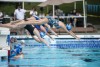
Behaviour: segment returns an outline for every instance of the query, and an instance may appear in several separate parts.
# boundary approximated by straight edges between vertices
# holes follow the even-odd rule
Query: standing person
[[[25,16],[25,14],[26,10],[21,8],[20,4],[19,7],[18,5],[16,10],[15,8],[14,15],[14,20],[24,20]],[[21,28],[18,32],[20,34],[22,34],[23,33]]]
[[[3,14],[1,10],[0,12],[0,18],[4,17],[3,16]]]
[[[26,10],[21,8],[21,6],[18,6],[16,10],[15,8],[14,15],[14,20],[24,20],[25,16],[25,14]]]
[[[4,22],[3,21],[3,14],[1,10],[0,12],[0,23]]]
[[[30,12],[30,16],[37,16],[38,14],[38,13],[34,7],[32,7],[32,10]]]
[[[73,26],[76,27],[77,18],[74,17],[72,23]],[[72,13],[73,16],[76,16],[76,9],[74,9]]]
[[[25,18],[25,13],[28,12],[24,9],[22,9],[20,5],[16,8],[18,9],[15,9],[14,14],[14,20],[24,20]],[[23,32],[21,28],[18,32],[20,33],[18,34],[22,34]]]

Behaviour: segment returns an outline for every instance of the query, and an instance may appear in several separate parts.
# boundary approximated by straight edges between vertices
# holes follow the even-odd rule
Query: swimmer
[[[15,20],[17,21],[12,21],[8,23],[4,24],[2,24],[1,22],[0,27],[13,28],[14,29],[18,27],[16,24],[17,23],[21,22],[21,20]]]
[[[24,28],[27,29],[29,33],[31,34],[32,37],[34,38],[37,42],[42,42],[45,43],[49,47],[49,44],[43,38],[41,38],[39,31],[34,26],[31,25],[27,25]],[[37,37],[33,36],[36,35]],[[37,37],[38,37],[38,38]]]
[[[34,25],[36,29],[37,27],[37,29],[40,33],[41,37],[44,37],[45,35],[49,36],[49,39],[50,37],[53,41],[54,40],[50,35],[48,32],[48,31],[44,26],[40,25]]]
[[[39,25],[47,23],[48,22],[40,22],[40,20],[36,20],[32,17],[28,18],[24,20],[19,20],[10,22],[6,24],[0,24],[0,27],[13,28],[14,29],[19,27],[20,28],[21,28],[26,25],[30,23],[31,25],[31,22],[34,26],[35,24]],[[22,25],[21,26],[21,24],[22,24]],[[24,24],[24,25],[23,26],[23,24]]]
[[[47,32],[47,35],[51,38],[47,31],[45,29],[47,29],[52,32],[55,36],[58,36],[57,33],[56,33],[51,29],[47,23],[44,24],[39,27],[39,24],[38,27],[42,29],[40,30],[43,30],[46,34]],[[37,20],[41,19],[37,16],[32,16]],[[45,27],[46,28],[44,28],[44,27]]]
[[[62,22],[53,18],[49,16],[48,16],[43,20],[45,21],[46,20],[47,21],[48,19],[48,26],[49,24],[51,28],[51,24],[53,27],[53,24],[56,28],[57,29],[62,28],[69,34],[75,38],[79,40],[80,38],[75,35],[70,29],[69,31],[67,27],[66,29],[66,25]],[[45,25],[46,25],[46,24],[45,23]]]
[[[13,27],[19,26],[19,27],[23,25],[31,24],[36,25],[40,25],[45,24],[45,25],[51,32],[57,36],[58,36],[57,33],[54,32],[48,24],[45,23],[48,23],[48,20],[42,19],[36,20],[36,18],[34,17],[29,17],[31,18],[27,18],[27,21],[23,21],[25,20],[18,22],[20,23],[18,23]]]
[[[62,22],[53,18],[49,16],[46,16],[45,18],[38,20],[41,24],[42,23],[44,22],[50,24],[46,26],[49,28],[51,28],[50,25],[54,25],[57,29],[62,28],[69,34],[75,38],[79,40],[80,38],[75,35],[72,31],[68,31],[65,24]],[[20,23],[20,25],[29,24],[34,24],[34,22],[24,22],[25,23]],[[34,21],[34,17],[32,17],[29,19],[28,20],[32,21],[33,20]],[[46,25],[46,24],[45,23],[45,25]]]
[[[34,25],[35,29],[36,27],[37,29],[40,33],[41,37],[45,37],[43,36],[47,35],[53,40],[54,40],[47,31],[47,29],[42,25]],[[40,18],[38,16],[34,15],[33,16],[35,20],[39,20]]]
[[[72,26],[70,22],[69,21],[67,25],[66,23],[66,28],[75,38],[79,40],[80,38],[75,35],[72,31]]]
[[[32,37],[34,38],[37,42],[40,42],[46,44],[48,47],[51,47],[49,46],[48,42],[46,42],[43,38],[41,38],[41,36],[40,36],[39,31],[31,25],[24,25],[22,26],[22,25],[21,26],[16,25],[18,23],[12,24],[12,23],[7,23],[7,24],[0,24],[0,27],[7,27],[7,28],[13,28],[16,29],[18,27],[27,29],[29,33],[31,34]],[[34,36],[36,35],[37,37]],[[37,37],[39,37],[37,38]]]
[[[10,51],[10,53],[11,51],[10,56],[8,56],[9,61],[10,59],[15,60],[21,58],[25,57],[24,56],[23,54],[17,54],[16,49]]]

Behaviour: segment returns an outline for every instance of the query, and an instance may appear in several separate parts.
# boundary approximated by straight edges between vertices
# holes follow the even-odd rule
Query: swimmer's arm
[[[23,54],[19,54],[19,55],[14,56],[15,59],[22,58],[25,56]]]
[[[69,32],[73,35],[72,36],[79,40],[80,38],[75,35],[72,31]]]
[[[42,24],[40,27],[42,31],[46,33],[46,35],[47,35],[53,40],[54,40],[50,35],[45,28],[44,26],[43,28]]]
[[[45,22],[40,22],[40,20],[34,20],[24,21],[24,20],[16,24],[18,25],[22,25],[33,24],[33,25],[37,24],[38,25],[45,24]]]
[[[75,35],[71,30],[69,31],[67,30],[68,33],[75,38],[79,40],[80,38]]]
[[[58,36],[58,34],[54,32],[48,24],[45,24],[46,27],[56,36]]]
[[[45,33],[53,40],[54,40],[49,33]]]

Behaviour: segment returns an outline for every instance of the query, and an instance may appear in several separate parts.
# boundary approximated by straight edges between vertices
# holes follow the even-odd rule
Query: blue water
[[[8,65],[7,61],[0,61],[0,67],[8,67]]]
[[[79,41],[80,40],[70,39],[56,39],[54,44],[50,44],[51,46],[51,48],[48,48],[46,45],[34,42],[34,40],[25,40],[26,44],[27,45],[23,47],[24,58],[22,58],[15,60],[10,60],[10,65],[15,65],[16,67],[16,65],[20,67],[100,67],[100,40],[96,39],[82,39]]]

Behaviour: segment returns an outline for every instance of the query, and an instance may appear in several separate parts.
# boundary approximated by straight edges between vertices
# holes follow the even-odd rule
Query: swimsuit
[[[34,34],[33,32],[35,28],[31,25],[26,25],[24,28],[28,30],[31,35],[35,35]]]
[[[45,17],[49,20],[48,24],[51,26],[55,25],[54,26],[58,29],[61,28],[58,23],[59,23],[59,20],[57,20],[49,16]]]

